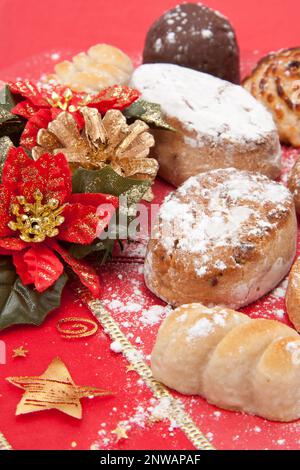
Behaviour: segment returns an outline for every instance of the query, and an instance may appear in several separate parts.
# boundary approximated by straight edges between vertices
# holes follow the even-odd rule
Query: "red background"
[[[150,1],[132,0],[14,0],[0,0],[0,69],[5,68],[51,50],[60,50],[70,48],[78,51],[83,50],[98,42],[112,43],[130,53],[142,50],[145,34],[149,26],[163,11],[181,2],[174,0],[154,0]],[[299,0],[253,0],[249,1],[239,0],[207,0],[203,3],[219,10],[229,17],[237,32],[242,52],[257,50],[263,52],[299,45],[300,41],[299,22],[300,4]]]
[[[0,428],[15,449],[46,448],[71,449],[74,441],[77,449],[88,449],[96,441],[103,449],[103,438],[98,433],[103,430],[102,422],[110,439],[109,446],[117,449],[154,448],[186,449],[193,448],[179,429],[170,431],[168,421],[147,427],[133,426],[128,440],[115,444],[110,433],[119,421],[128,417],[141,404],[145,409],[149,404],[152,394],[137,381],[136,373],[125,373],[126,361],[119,355],[114,354],[109,348],[110,341],[102,331],[90,339],[69,341],[61,339],[55,328],[58,319],[67,316],[89,316],[88,310],[66,292],[62,308],[52,313],[41,328],[24,327],[12,329],[0,334],[0,339],[5,341],[7,346],[7,365],[0,367]],[[81,51],[98,42],[107,42],[120,47],[136,59],[141,52],[146,31],[149,26],[164,10],[176,5],[177,1],[163,0],[150,2],[113,0],[0,0],[0,79],[6,80],[18,76],[37,76],[54,65],[49,58],[50,53],[59,52],[63,58],[72,52]],[[229,17],[236,29],[241,50],[244,71],[267,51],[300,45],[299,20],[300,0],[252,0],[247,3],[241,0],[206,0],[206,4],[218,9]],[[14,416],[16,406],[21,396],[21,391],[5,382],[5,377],[12,375],[40,374],[45,370],[51,359],[58,355],[65,361],[76,383],[113,389],[116,393],[115,397],[83,401],[84,419],[80,422],[53,411],[18,417]],[[215,416],[216,409],[206,404],[204,400],[184,398],[187,410],[204,433],[208,433],[214,445],[219,449],[284,448],[299,448],[299,423],[287,424],[270,423],[260,419],[222,411],[220,418]],[[105,298],[110,299],[114,291],[119,299],[132,299],[133,293],[132,279],[136,279],[139,283],[144,306],[161,303],[143,286],[139,265],[120,264],[107,266],[103,271]],[[139,312],[130,315],[114,311],[114,317],[122,321],[130,319],[133,323],[133,343],[138,335],[142,338],[141,349],[150,354],[157,326],[139,331]],[[246,310],[250,315],[271,317],[274,309],[284,309],[284,299],[272,300],[272,296],[262,300]],[[29,351],[28,357],[23,359],[12,359],[12,350],[23,344]],[[169,189],[158,181],[155,190],[160,199]],[[298,153],[294,151],[288,161],[292,161]]]

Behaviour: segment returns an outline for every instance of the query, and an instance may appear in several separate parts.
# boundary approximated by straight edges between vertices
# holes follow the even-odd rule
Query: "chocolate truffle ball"
[[[168,11],[153,24],[147,34],[143,55],[143,63],[171,63],[201,71],[234,83],[240,83],[239,56],[239,50],[234,30],[228,20],[221,14],[203,5],[187,3],[178,6]]]

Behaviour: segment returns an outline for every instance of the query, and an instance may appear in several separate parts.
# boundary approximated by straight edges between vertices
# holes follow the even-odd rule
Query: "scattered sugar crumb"
[[[121,353],[123,350],[123,348],[119,341],[115,341],[111,343],[110,348],[113,352],[117,353]]]
[[[278,445],[285,445],[286,441],[285,439],[278,439],[277,442]]]
[[[172,308],[168,306],[166,307],[159,305],[153,305],[147,309],[143,310],[140,320],[144,325],[153,325],[159,323],[167,314],[171,309]]]

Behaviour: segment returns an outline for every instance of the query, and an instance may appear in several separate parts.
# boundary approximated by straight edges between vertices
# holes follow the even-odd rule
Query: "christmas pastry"
[[[281,141],[296,147],[300,146],[300,48],[294,48],[292,49],[280,50],[265,57],[261,60],[248,78],[244,82],[244,87],[256,98],[264,104],[272,113],[277,126]]]
[[[271,420],[288,422],[300,418],[300,338],[296,331],[277,321],[262,319],[251,319],[247,316],[229,309],[215,308],[208,309],[200,304],[189,304],[176,309],[166,318],[160,328],[152,354],[152,370],[155,379],[184,394],[195,394],[203,396],[209,402],[222,408],[241,411]]]
[[[288,186],[290,190],[293,194],[294,196],[294,200],[297,213],[300,214],[300,157],[296,162],[291,171],[288,178]]]
[[[159,297],[174,306],[192,302],[200,302],[206,305],[221,305],[232,308],[239,308],[254,301],[275,287],[288,272],[294,259],[296,246],[296,218],[292,194],[282,185],[272,181],[263,175],[237,170],[232,168],[212,171],[190,178],[179,188],[168,196],[160,207],[157,221],[153,229],[147,251],[145,263],[145,280],[149,289]]]
[[[169,182],[177,186],[193,175],[206,171],[219,168],[235,167],[241,169],[260,172],[272,178],[278,177],[280,173],[280,159],[281,151],[277,131],[271,115],[266,109],[241,87],[200,72],[170,64],[147,64],[136,69],[131,80],[132,85],[140,91],[144,99],[160,104],[166,120],[173,127],[177,129],[177,133],[153,130],[156,144],[154,152],[158,159],[160,166],[159,174]]]
[[[286,306],[288,315],[290,320],[298,331],[300,331],[300,257],[294,264],[289,275],[287,292],[286,295]]]
[[[72,61],[63,61],[55,66],[55,75],[48,76],[47,78],[53,80],[58,83],[68,86],[72,91],[79,92],[95,93],[110,86],[118,84],[123,85],[127,84],[133,71],[133,66],[129,57],[120,50],[112,46],[105,44],[98,44],[91,47],[86,53],[82,52],[73,57]]]
[[[228,20],[218,12],[211,9],[204,5],[198,4],[184,3],[168,11],[155,21],[148,32],[145,43],[143,58],[143,63],[170,63],[180,65],[210,74],[238,84],[240,80],[239,59],[239,50],[234,30]]]

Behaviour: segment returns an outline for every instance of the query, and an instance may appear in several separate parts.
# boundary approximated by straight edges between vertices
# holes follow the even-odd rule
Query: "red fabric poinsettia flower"
[[[20,140],[22,146],[31,149],[36,145],[36,140],[39,129],[48,127],[49,122],[56,118],[63,110],[72,113],[78,124],[80,129],[84,126],[84,121],[81,113],[78,111],[80,107],[85,106],[96,107],[101,114],[105,114],[110,109],[116,109],[121,110],[129,106],[140,97],[139,91],[129,87],[116,85],[108,88],[95,95],[73,92],[68,87],[59,85],[53,86],[53,85],[41,88],[34,83],[28,80],[13,82],[9,83],[10,90],[13,94],[21,96],[24,100],[20,102],[12,109],[12,113],[19,115],[28,120]]]
[[[84,261],[73,258],[58,240],[82,244],[90,244],[108,224],[115,210],[118,206],[118,198],[110,195],[100,194],[72,194],[72,183],[70,170],[65,155],[59,154],[54,156],[47,154],[42,155],[37,162],[30,159],[22,148],[12,148],[9,153],[4,166],[0,188],[0,255],[12,255],[15,267],[24,285],[33,284],[40,293],[46,290],[60,277],[64,268],[61,260],[68,264],[79,277],[81,281],[92,293],[97,298],[100,293],[99,278],[94,270]],[[103,208],[99,216],[99,205]]]
[[[114,85],[103,90],[96,95],[91,96],[91,101],[86,105],[95,108],[103,115],[110,109],[122,110],[129,106],[139,98],[140,98],[141,94],[138,90],[127,87],[129,86]]]

